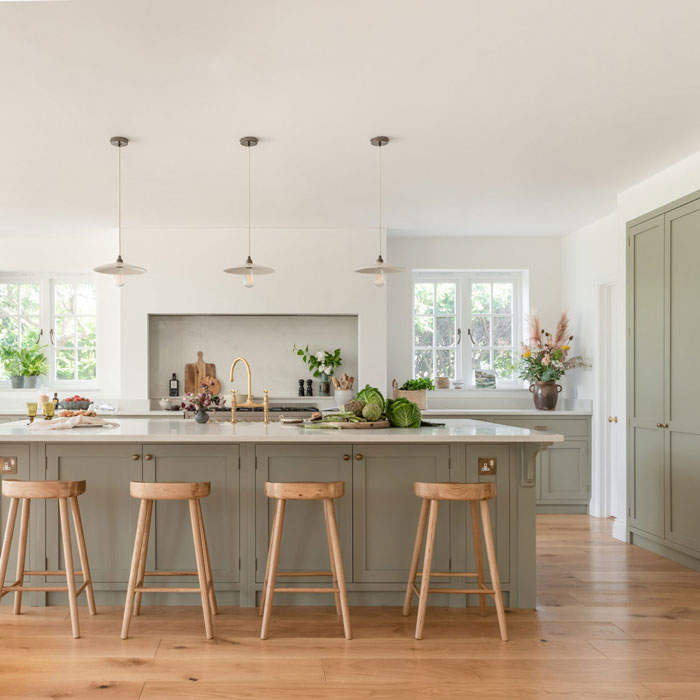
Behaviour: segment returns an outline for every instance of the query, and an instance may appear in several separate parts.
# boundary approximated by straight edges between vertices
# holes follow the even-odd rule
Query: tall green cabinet
[[[630,541],[700,570],[700,518],[697,513],[700,496],[700,377],[697,372],[700,342],[700,192],[630,222],[627,227],[628,275],[627,313],[628,331],[628,523]]]

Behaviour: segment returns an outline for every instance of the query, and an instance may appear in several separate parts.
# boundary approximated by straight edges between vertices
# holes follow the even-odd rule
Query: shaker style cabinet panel
[[[129,481],[142,481],[142,458],[141,445],[46,445],[46,480],[86,480],[86,492],[78,498],[91,571],[96,590],[123,590],[128,581],[139,502],[129,496]],[[62,549],[59,545],[61,539],[57,500],[46,500],[46,553],[48,560],[48,570],[63,570],[65,566]],[[74,531],[71,527],[72,544],[77,568],[77,548]],[[57,577],[46,577],[50,580],[63,581]]]
[[[255,508],[256,583],[263,583],[269,542],[276,501],[265,496],[264,489],[265,482],[317,481],[322,482],[345,481],[345,496],[334,500],[346,582],[353,581],[352,556],[352,505],[353,493],[351,445],[296,445],[256,445]],[[331,571],[322,501],[288,501],[286,505],[278,571]],[[317,581],[327,581],[322,577],[297,577],[283,580],[287,583]]]
[[[201,501],[214,580],[220,588],[224,583],[236,583],[240,580],[239,561],[240,552],[239,533],[240,500],[239,495],[239,445],[143,445],[144,481],[209,481],[211,485],[210,495]],[[154,504],[149,545],[148,570],[195,570],[196,566],[188,504],[186,501],[158,501]],[[157,585],[166,585],[194,581],[193,577],[168,577]]]
[[[16,445],[8,444],[3,447],[3,457],[17,457],[17,474],[3,475],[1,479],[9,479],[30,480],[30,449],[28,445]],[[19,504],[12,543],[12,548],[5,579],[7,585],[14,583],[16,579],[16,562],[22,506],[21,501]],[[10,498],[0,497],[0,530],[4,535],[10,504]],[[25,569],[43,569],[43,562],[35,562],[37,566],[32,563],[32,543],[37,540],[29,535],[25,565]],[[35,502],[35,507],[30,510],[30,520],[29,525],[30,533],[36,526],[36,513],[32,513],[39,502]],[[0,602],[2,604],[11,604],[14,600],[14,595],[6,595]],[[26,580],[25,585],[29,585]]]
[[[406,583],[408,576],[411,556],[413,549],[421,502],[414,494],[413,483],[417,481],[437,482],[450,480],[449,461],[449,445],[356,445],[354,449],[353,469],[354,547],[354,582]],[[450,547],[450,534],[449,503],[443,502],[440,506],[433,566],[435,570],[449,571]]]

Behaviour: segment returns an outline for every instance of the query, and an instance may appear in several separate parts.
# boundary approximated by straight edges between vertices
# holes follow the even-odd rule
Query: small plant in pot
[[[42,348],[47,346],[40,346],[35,344],[27,347],[20,348],[19,352],[20,366],[21,373],[24,379],[24,388],[36,388],[39,377],[48,373],[48,362]]]
[[[202,390],[199,394],[187,393],[184,400],[181,404],[181,408],[187,411],[195,412],[195,420],[199,423],[205,423],[210,419],[206,409],[212,409],[216,407],[222,407],[225,403],[225,398],[220,394],[213,394],[208,385],[202,383]]]
[[[304,349],[293,347],[292,352],[296,352],[308,366],[314,377],[319,378],[319,395],[324,396],[330,396],[330,379],[336,369],[342,365],[341,351],[339,347],[333,351],[328,351],[320,350],[314,353],[309,351],[308,344]]]
[[[5,373],[10,379],[12,388],[24,388],[24,376],[22,376],[20,352],[15,346],[9,345],[3,345],[0,349],[0,359]]]
[[[394,379],[392,384],[394,396],[394,399],[405,398],[414,403],[416,403],[421,410],[427,409],[427,392],[435,389],[432,378],[423,377],[419,378],[408,379],[399,387],[398,382]]]
[[[590,363],[582,356],[570,356],[572,336],[569,332],[569,320],[565,311],[560,318],[554,335],[542,329],[537,315],[532,316],[530,322],[530,341],[522,346],[520,365],[520,377],[530,382],[529,390],[533,395],[535,407],[541,410],[555,410],[557,403],[558,395],[563,388],[556,382],[569,370],[580,367],[585,368],[590,367]]]

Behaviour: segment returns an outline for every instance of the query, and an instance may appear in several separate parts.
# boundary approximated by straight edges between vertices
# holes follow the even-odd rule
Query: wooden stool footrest
[[[24,576],[37,575],[65,576],[67,572],[63,571],[35,571],[25,570],[23,573]],[[79,576],[83,577],[83,571],[79,570],[74,571],[75,576]]]
[[[135,593],[184,593],[201,593],[200,588],[169,587],[135,587],[134,590]]]
[[[478,573],[466,572],[435,572],[431,571],[430,576],[433,577],[478,577]],[[422,572],[416,572],[416,576],[422,576]]]
[[[281,592],[306,593],[339,593],[339,588],[335,587],[331,588],[303,587],[274,587],[274,593]]]
[[[461,594],[495,595],[495,591],[492,589],[468,589],[446,588],[431,588],[427,590],[430,593],[438,593]]]
[[[323,576],[332,577],[332,571],[322,571],[300,572],[280,572],[276,572],[276,577],[306,577],[304,576],[314,577],[318,576],[319,577]]]
[[[153,571],[149,572],[147,571],[142,575],[147,576],[198,576],[198,571]]]

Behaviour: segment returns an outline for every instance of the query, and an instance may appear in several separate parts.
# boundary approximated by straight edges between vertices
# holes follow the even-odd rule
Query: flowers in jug
[[[523,379],[530,382],[538,381],[542,382],[559,380],[569,370],[580,367],[585,368],[591,365],[582,355],[574,356],[569,355],[571,348],[570,344],[574,337],[569,330],[569,318],[565,311],[558,320],[554,335],[541,328],[540,320],[536,313],[532,315],[530,321],[530,337],[527,343],[523,343],[519,368],[519,376]]]
[[[341,351],[339,347],[333,351],[328,351],[320,350],[316,352],[310,352],[308,344],[304,349],[293,347],[292,351],[302,358],[303,362],[307,364],[314,377],[320,377],[324,375],[328,377],[334,374],[335,370],[342,365]]]
[[[211,390],[211,386],[207,384],[201,384],[202,391],[199,393],[186,393],[184,400],[181,404],[181,408],[187,411],[195,412],[201,409],[205,411],[216,407],[220,407],[224,405],[226,401],[222,394],[214,394]]]

